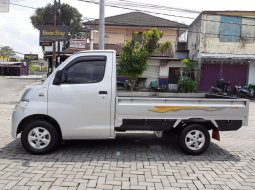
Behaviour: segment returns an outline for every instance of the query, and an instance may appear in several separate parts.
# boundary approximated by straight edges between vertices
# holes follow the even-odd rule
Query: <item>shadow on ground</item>
[[[184,162],[189,161],[232,161],[237,162],[241,159],[236,155],[233,155],[226,150],[213,143],[210,146],[206,152],[199,156],[194,156],[186,155],[180,150],[177,137],[173,135],[168,135],[162,138],[157,138],[154,134],[124,133],[118,133],[116,140],[94,140],[72,141],[67,141],[56,151],[50,154],[44,155],[31,155],[24,150],[20,142],[20,139],[15,140],[8,144],[0,150],[0,159],[7,159],[20,161],[26,165],[26,162],[45,162],[49,161],[58,162],[71,162],[100,161],[122,161],[126,162],[141,161],[180,161]]]

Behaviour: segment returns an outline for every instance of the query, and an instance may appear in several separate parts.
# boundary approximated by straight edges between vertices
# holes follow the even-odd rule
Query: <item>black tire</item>
[[[57,148],[60,143],[60,135],[54,126],[50,123],[46,121],[42,120],[35,120],[37,121],[33,121],[24,126],[21,136],[21,142],[24,148],[29,152],[33,154],[46,154],[51,152]],[[39,129],[39,131],[44,131],[48,132],[48,135],[43,137],[41,137],[42,133],[40,135],[41,140],[40,141],[42,145],[41,148],[36,148],[31,145],[32,144],[39,140],[34,140],[31,142],[29,142],[28,137],[31,133],[32,135],[34,134],[33,138],[36,138],[36,134],[32,131]],[[42,141],[43,138],[46,138],[49,142],[47,145],[43,142]]]
[[[192,155],[198,155],[204,152],[208,147],[210,143],[210,135],[207,129],[203,125],[197,124],[191,124],[189,125],[183,129],[179,137],[179,142],[182,149],[185,153]],[[195,138],[196,132],[199,134],[198,137]],[[204,142],[201,141],[202,137],[204,137]],[[193,137],[191,138],[190,139],[190,134]],[[187,145],[190,143],[191,143],[189,146]],[[196,139],[200,139],[199,141]]]

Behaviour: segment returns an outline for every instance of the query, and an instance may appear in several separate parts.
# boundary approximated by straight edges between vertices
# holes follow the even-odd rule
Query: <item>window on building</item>
[[[133,32],[133,34],[132,38],[136,41],[141,43],[142,41],[142,34],[144,33],[140,32]]]
[[[241,33],[241,17],[222,16],[221,16],[220,29],[220,41],[223,42],[238,42],[240,41]]]
[[[255,36],[255,19],[253,18],[243,18],[242,21],[241,38],[241,40],[248,42],[254,42]]]

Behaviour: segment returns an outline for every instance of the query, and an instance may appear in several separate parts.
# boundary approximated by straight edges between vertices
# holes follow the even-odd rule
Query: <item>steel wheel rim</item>
[[[205,144],[205,137],[204,133],[199,130],[193,130],[189,132],[188,132],[186,136],[185,137],[185,143],[187,147],[191,150],[192,150],[196,151],[201,149]]]
[[[28,137],[28,141],[30,145],[31,146],[36,149],[42,149],[48,146],[51,140],[51,136],[48,130],[42,127],[38,127],[34,128],[29,132]]]

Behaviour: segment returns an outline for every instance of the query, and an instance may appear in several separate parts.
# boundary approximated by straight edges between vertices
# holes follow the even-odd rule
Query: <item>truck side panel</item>
[[[150,98],[140,97],[117,97],[116,117],[116,121],[115,126],[119,127],[123,124],[123,120],[130,119],[157,119],[176,120],[199,119],[214,121],[217,120],[216,125],[223,122],[217,122],[222,120],[226,121],[231,120],[241,121],[243,125],[247,125],[248,117],[248,101],[243,99],[223,99],[189,98],[162,98],[154,97]]]

